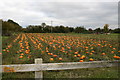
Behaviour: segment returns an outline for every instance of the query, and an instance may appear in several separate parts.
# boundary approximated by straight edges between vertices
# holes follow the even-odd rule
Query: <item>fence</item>
[[[43,77],[43,72],[41,71],[50,70],[62,70],[73,69],[88,68],[93,68],[102,67],[106,67],[119,66],[120,62],[119,64],[120,61],[119,60],[113,61],[99,61],[85,62],[72,62],[58,63],[42,63],[42,58],[39,58],[35,59],[35,64],[23,64],[9,65],[4,65],[0,66],[2,67],[2,72],[24,72],[35,71],[35,78],[39,78],[41,80]]]

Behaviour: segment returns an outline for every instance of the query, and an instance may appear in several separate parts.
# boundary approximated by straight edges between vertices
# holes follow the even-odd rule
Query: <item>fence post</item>
[[[35,71],[35,79],[38,80],[42,80],[43,76],[43,72],[41,71]],[[35,64],[42,64],[42,58],[38,58],[36,59],[35,60]]]

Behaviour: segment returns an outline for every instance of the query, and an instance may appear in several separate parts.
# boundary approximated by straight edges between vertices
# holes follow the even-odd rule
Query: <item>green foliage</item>
[[[115,33],[120,33],[120,28],[117,28],[112,31]]]
[[[84,34],[88,33],[86,34],[97,33],[97,34],[104,33],[109,33],[107,32],[114,33],[120,33],[120,29],[118,28],[113,30],[108,28],[110,26],[107,24],[106,23],[103,29],[99,28],[97,28],[93,30],[90,28],[88,30],[83,26],[75,27],[75,28],[67,26],[59,25],[61,26],[50,26],[45,24],[47,23],[43,23],[40,25],[32,25],[26,26],[28,27],[24,29],[24,32],[31,33],[80,33]]]
[[[77,33],[83,33],[87,31],[84,27],[76,27],[74,32]]]
[[[104,32],[107,33],[108,33],[109,29],[108,27],[110,26],[107,24],[105,24],[104,27]]]
[[[61,26],[52,26],[48,25],[45,23],[41,23],[41,25],[30,25],[25,28],[22,28],[19,24],[14,21],[10,19],[7,21],[2,21],[2,35],[7,36],[9,36],[14,33],[18,32],[33,33],[80,33],[84,34],[89,33],[89,34],[94,33],[98,33],[96,34],[101,33],[109,33],[107,32],[114,33],[120,33],[120,28],[117,28],[113,30],[108,28],[109,26],[109,24],[105,24],[103,28],[104,29],[97,28],[93,30],[90,28],[88,30],[83,26],[75,27],[74,29],[74,27],[59,25]]]
[[[33,25],[30,25],[27,27],[25,32],[32,33],[30,32],[35,33],[67,33],[75,31],[74,30],[74,28],[70,27],[71,28],[67,27],[61,26],[63,25],[53,27],[52,25],[52,27],[48,25],[45,24],[44,27],[42,22],[42,24],[37,26]]]
[[[14,32],[18,32],[22,30],[22,27],[17,23],[12,20],[9,19],[8,21],[2,21],[2,35],[9,36]]]

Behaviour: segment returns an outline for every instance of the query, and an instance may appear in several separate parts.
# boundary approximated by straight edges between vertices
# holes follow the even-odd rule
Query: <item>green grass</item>
[[[96,68],[82,69],[67,70],[63,70],[51,71],[43,71],[43,74],[44,78],[118,78],[119,77],[118,68],[116,67],[112,67],[110,68]],[[23,72],[21,73],[5,73],[3,74],[3,78],[34,78],[35,76],[34,77],[35,73],[33,72]]]
[[[48,72],[49,71],[43,72],[48,75],[44,76],[46,78],[57,78],[55,77],[60,78],[118,78],[118,73],[115,72],[117,72],[117,68],[115,67],[111,67],[113,68],[96,68],[82,69],[67,70],[59,71],[50,71]],[[50,75],[55,74],[52,76]],[[116,74],[113,74],[114,73]]]
[[[4,40],[10,38],[7,36],[2,36],[3,42]]]

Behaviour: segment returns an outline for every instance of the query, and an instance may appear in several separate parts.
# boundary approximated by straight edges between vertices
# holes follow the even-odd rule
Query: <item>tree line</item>
[[[70,32],[77,33],[98,33],[96,34],[103,33],[120,33],[120,28],[117,28],[113,30],[111,29],[109,29],[109,24],[105,24],[101,30],[101,28],[97,28],[93,30],[94,29],[89,28],[88,31],[84,26],[80,26],[73,28],[74,27],[62,26],[64,25],[57,26],[53,26],[55,27],[47,25],[44,23],[40,24],[42,25],[30,25],[25,28],[24,27],[24,32],[29,33],[72,33]]]
[[[102,29],[101,28],[97,28],[93,30],[94,29],[88,28],[90,29],[86,29],[84,26],[80,26],[73,28],[75,27],[64,26],[62,25],[58,26],[54,26],[46,25],[46,23],[42,23],[41,25],[30,25],[25,28],[23,28],[16,22],[10,19],[7,21],[3,21],[2,19],[2,35],[7,35],[5,36],[10,35],[17,32],[33,33],[85,33],[83,34],[87,33],[85,34],[92,33],[98,33],[96,34],[103,33],[120,33],[120,28],[113,29],[109,29],[109,25],[107,24],[104,25]]]
[[[22,31],[22,27],[17,23],[10,19],[7,21],[0,20],[2,21],[2,35],[5,36],[9,36],[13,34],[11,33],[21,32]]]

